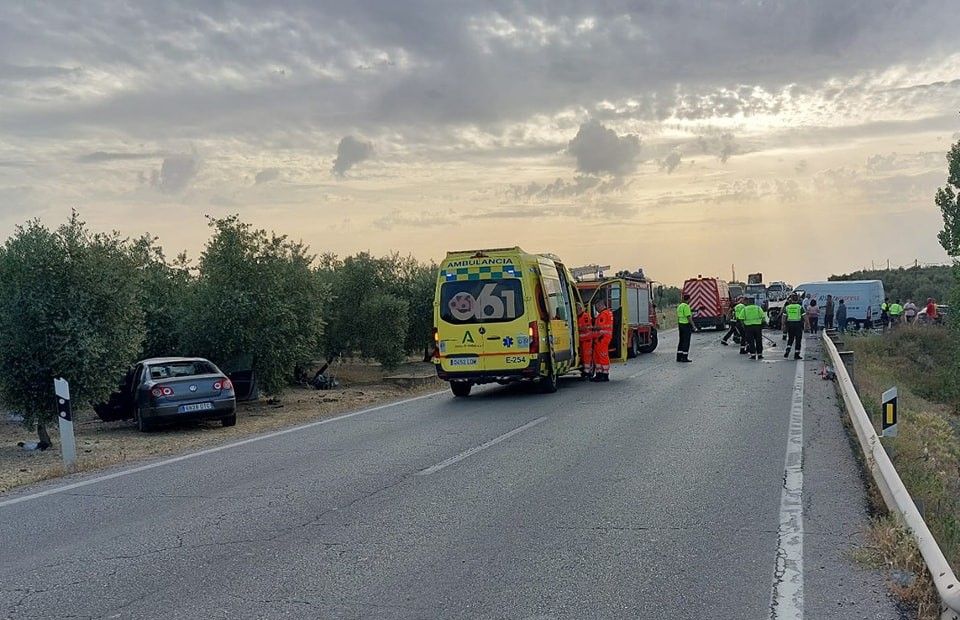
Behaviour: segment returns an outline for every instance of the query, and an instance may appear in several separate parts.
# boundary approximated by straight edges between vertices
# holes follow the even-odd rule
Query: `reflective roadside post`
[[[54,385],[58,411],[61,451],[65,469],[69,472],[76,471],[76,448],[69,387],[68,381],[62,378],[55,378]]]
[[[897,429],[898,417],[897,405],[898,397],[897,388],[893,387],[885,391],[882,395],[882,437],[897,437]]]

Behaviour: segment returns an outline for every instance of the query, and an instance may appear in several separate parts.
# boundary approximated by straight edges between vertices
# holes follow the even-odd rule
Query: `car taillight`
[[[539,333],[539,321],[534,321],[529,323],[529,340],[530,338],[529,349],[529,353],[539,353],[539,346],[540,342]]]
[[[151,390],[152,396],[156,398],[171,396],[174,394],[174,390],[172,388],[165,386],[157,386]]]
[[[439,335],[438,328],[434,327],[433,330],[433,338],[434,344],[432,356],[434,360],[439,359]]]
[[[230,379],[223,379],[216,381],[213,385],[213,390],[233,390],[233,385]]]

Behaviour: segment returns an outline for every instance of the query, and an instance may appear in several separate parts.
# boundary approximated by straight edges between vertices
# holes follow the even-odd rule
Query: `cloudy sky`
[[[956,0],[545,1],[537,2],[383,0],[254,2],[5,2],[0,6],[0,236],[32,216],[55,225],[75,207],[94,228],[157,234],[169,251],[197,254],[207,236],[204,216],[237,213],[253,223],[301,238],[319,252],[396,251],[439,260],[447,250],[511,245],[558,254],[572,265],[596,262],[645,270],[662,281],[677,282],[690,275],[764,272],[768,278],[797,282],[874,264],[945,261],[935,236],[941,221],[931,196],[945,178],[944,152],[960,137],[960,56]]]

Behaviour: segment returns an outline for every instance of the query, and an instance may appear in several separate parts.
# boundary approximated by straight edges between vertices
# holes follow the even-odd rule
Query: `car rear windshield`
[[[149,368],[150,372],[150,378],[153,380],[160,380],[201,375],[212,374],[217,373],[215,369],[209,362],[203,361],[174,361],[172,362],[151,364]]]
[[[524,315],[524,307],[521,281],[516,278],[506,280],[479,280],[444,282],[441,287],[440,308],[440,318],[446,322],[456,324],[487,323],[511,321]]]

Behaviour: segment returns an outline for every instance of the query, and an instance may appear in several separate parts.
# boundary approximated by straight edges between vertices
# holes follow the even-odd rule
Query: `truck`
[[[632,359],[643,353],[649,353],[655,350],[658,344],[658,325],[654,295],[654,284],[646,279],[641,271],[635,274],[625,274],[611,280],[601,280],[602,276],[599,272],[594,274],[586,272],[582,268],[572,270],[575,276],[579,276],[576,287],[583,298],[590,299],[599,288],[605,287],[609,295],[614,295],[621,289],[627,295],[622,299],[607,299],[611,308],[624,307],[627,327],[627,356]],[[622,282],[620,287],[607,286],[612,282]]]
[[[768,284],[766,291],[766,297],[769,302],[777,302],[786,300],[793,290],[793,287],[782,281],[776,281]]]
[[[434,298],[433,358],[438,378],[449,382],[454,397],[468,397],[474,384],[528,382],[536,383],[542,392],[555,392],[559,386],[559,377],[582,368],[576,310],[581,298],[568,269],[556,255],[535,254],[514,247],[450,252],[440,264]],[[626,362],[628,331],[622,308],[612,308],[614,316],[614,332],[610,347],[611,362]],[[621,281],[602,282],[588,303],[591,310],[598,299],[626,299],[626,285]]]
[[[720,278],[698,276],[685,281],[682,290],[683,295],[687,297],[690,306],[693,312],[693,321],[696,328],[701,329],[707,326],[712,326],[719,330],[725,329],[729,320],[731,305],[728,283]]]

